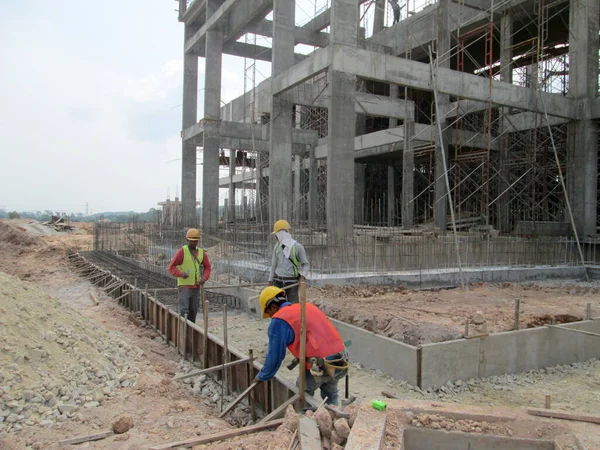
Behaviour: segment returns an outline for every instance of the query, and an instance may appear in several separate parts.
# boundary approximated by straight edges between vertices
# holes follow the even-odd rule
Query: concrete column
[[[356,76],[331,69],[328,74],[328,80],[330,88],[328,132],[327,173],[327,234],[331,243],[338,244],[353,238],[354,210],[354,180],[355,172],[354,155],[355,151],[354,144],[356,125],[355,103],[356,95]],[[331,45],[349,48],[357,48],[359,7],[357,0],[333,0],[331,8],[331,30],[330,39]]]
[[[375,5],[374,19],[373,26],[373,35],[374,35],[380,32],[384,29],[385,9],[386,4],[386,0],[376,0]]]
[[[236,212],[235,189],[235,185],[233,181],[234,176],[236,171],[236,150],[230,150],[229,171],[229,205],[230,211],[228,215],[229,220],[235,222],[236,220]]]
[[[499,120],[500,148],[500,155],[499,159],[500,167],[500,175],[498,183],[498,193],[500,197],[498,201],[498,227],[501,232],[510,232],[510,215],[509,205],[510,195],[508,191],[510,171],[508,167],[509,157],[510,159],[509,150],[510,136],[503,128],[503,120]],[[512,83],[512,11],[506,10],[501,18],[500,31],[500,53],[501,59],[500,76],[504,82]],[[511,108],[501,108],[501,113],[505,116],[511,114]]]
[[[414,143],[413,139],[415,134],[415,125],[413,120],[405,120],[404,125],[404,144],[403,155],[402,178],[402,225],[404,229],[410,229],[414,227],[414,204],[413,200],[414,196]]]
[[[297,155],[293,157],[294,161],[293,176],[293,209],[292,220],[297,223],[301,220],[302,213],[301,210],[301,190],[300,190],[302,166],[302,158]]]
[[[205,84],[204,107],[204,121],[203,178],[203,214],[202,225],[204,230],[216,230],[218,225],[219,217],[219,165],[220,137],[219,133],[221,90],[221,72],[222,58],[223,36],[220,30],[213,29],[206,32],[205,53]],[[206,7],[206,18],[210,18],[219,5],[218,0],[207,0]]]
[[[281,218],[290,220],[292,204],[292,142],[293,104],[284,100],[279,96],[272,96],[269,166],[270,170],[269,189],[269,213],[270,225]],[[272,78],[294,66],[295,28],[295,0],[275,0],[273,9],[272,70]]]
[[[448,140],[444,138],[445,149],[442,149],[439,137],[436,132],[435,172],[436,182],[435,181],[434,218],[434,224],[440,231],[445,232],[447,215],[448,204],[447,193],[444,174],[444,154],[448,156]],[[450,68],[450,57],[449,53],[451,42],[451,35],[449,31],[448,6],[449,0],[440,0],[438,5],[436,22],[438,27],[437,32],[437,56],[440,60],[439,67]],[[449,96],[444,94],[438,95],[438,105],[440,108],[449,103]],[[436,120],[439,120],[439,118],[436,111]],[[444,122],[441,130],[445,128]]]
[[[197,155],[196,150],[196,145],[190,142],[182,141],[182,219],[184,227],[192,227],[197,226],[196,209],[196,173],[197,169],[196,162]],[[197,103],[198,81],[198,57],[194,55],[190,55],[184,54],[184,61],[183,97],[182,114],[182,130],[194,125],[197,121]],[[197,29],[186,26],[185,31],[186,39],[190,37]]]
[[[568,175],[569,185],[569,195],[572,200],[572,208],[577,230],[580,237],[596,237],[597,188],[598,126],[591,118],[591,104],[598,94],[598,71],[600,2],[596,0],[570,0],[569,63],[569,81],[570,93],[582,102],[582,119],[569,124],[568,136],[569,167],[572,172]]]
[[[395,188],[396,180],[396,168],[393,161],[390,161],[390,165],[388,167],[388,189],[387,208],[388,226],[392,227],[396,226],[396,222],[395,218],[396,214],[396,210],[395,206],[396,202]]]
[[[355,223],[358,225],[364,225],[365,221],[365,205],[364,203],[365,199],[366,177],[366,170],[367,164],[357,163],[355,165]]]
[[[317,213],[318,191],[318,167],[317,160],[315,156],[315,146],[309,145],[307,149],[309,153],[309,187],[308,198],[308,218],[309,224],[313,226],[317,224]]]

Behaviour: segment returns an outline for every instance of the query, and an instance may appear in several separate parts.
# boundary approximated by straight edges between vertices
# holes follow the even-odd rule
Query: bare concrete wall
[[[421,349],[422,354],[421,367],[422,372],[421,389],[441,386],[448,381],[467,380],[471,378],[482,378],[509,373],[519,373],[551,366],[569,364],[600,357],[599,337],[565,330],[570,329],[600,333],[600,320],[592,320],[550,327],[537,328],[493,334],[484,338],[454,341],[423,345]]]

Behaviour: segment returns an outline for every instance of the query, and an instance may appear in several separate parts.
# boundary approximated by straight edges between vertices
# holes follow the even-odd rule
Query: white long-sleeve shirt
[[[279,277],[290,278],[295,277],[294,265],[291,260],[285,257],[283,249],[281,249],[277,254],[277,249],[280,244],[276,243],[273,249],[272,256],[272,260],[269,278],[269,282],[273,281],[273,279]],[[296,249],[296,255],[299,263],[298,270],[299,275],[307,277],[310,268],[305,249],[300,243],[296,242],[294,245]]]

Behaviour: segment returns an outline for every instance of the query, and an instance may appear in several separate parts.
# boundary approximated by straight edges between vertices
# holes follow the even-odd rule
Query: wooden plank
[[[592,415],[581,413],[571,413],[563,411],[554,410],[546,409],[527,409],[527,413],[531,415],[551,418],[569,420],[583,422],[587,422],[591,423],[600,424],[600,416],[596,415]]]
[[[206,444],[218,441],[229,439],[234,437],[258,432],[274,428],[280,426],[283,422],[283,420],[276,420],[264,424],[248,426],[225,432],[218,433],[202,437],[193,438],[187,440],[154,446],[149,448],[149,450],[163,450],[172,449],[180,447],[189,448],[193,446]]]
[[[284,413],[287,407],[295,402],[299,399],[299,395],[296,394],[278,407],[269,414],[263,418],[257,423],[265,423],[278,417],[280,414]]]
[[[348,450],[378,450],[384,448],[386,421],[386,411],[378,411],[374,409],[360,409],[350,433],[345,449]]]
[[[209,368],[196,371],[183,375],[178,376],[173,378],[173,380],[180,380],[192,377],[201,375],[220,370],[224,368],[232,367],[249,361],[249,358],[246,358],[234,361],[228,363],[215,366]]]
[[[226,415],[236,406],[259,384],[258,382],[254,382],[243,392],[233,401],[229,404],[225,410],[221,413],[219,417],[222,418]]]
[[[112,436],[115,433],[111,430],[107,430],[99,433],[77,437],[59,441],[59,445],[62,446],[73,445],[82,443],[87,442],[99,440]]]
[[[313,419],[305,416],[301,416],[299,424],[299,446],[300,450],[321,450],[322,446],[320,433],[316,421]]]

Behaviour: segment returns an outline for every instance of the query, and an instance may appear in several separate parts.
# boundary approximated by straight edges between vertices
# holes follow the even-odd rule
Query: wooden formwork
[[[144,321],[165,339],[167,345],[174,346],[184,358],[203,368],[207,368],[249,358],[249,356],[229,347],[226,356],[224,342],[216,336],[206,332],[201,326],[185,320],[179,314],[157,300],[152,294],[152,289],[141,288],[122,281],[113,274],[91,263],[77,253],[69,254],[69,259],[76,273],[100,288],[108,287],[116,282],[121,285],[115,288],[108,289],[108,293],[122,307],[134,313],[138,313]],[[272,411],[298,393],[296,386],[281,377],[277,376],[271,380],[262,384],[255,390],[253,395],[256,408],[266,414]],[[226,382],[230,391],[234,393],[241,393],[249,386],[261,367],[260,363],[248,361],[229,368],[229,377],[223,377],[223,371],[219,370],[208,375],[219,381]],[[203,367],[205,340],[208,335],[207,356],[207,366]],[[315,400],[307,396],[307,401],[313,406],[317,406]]]

